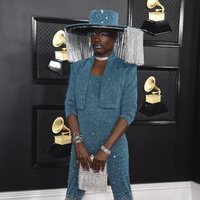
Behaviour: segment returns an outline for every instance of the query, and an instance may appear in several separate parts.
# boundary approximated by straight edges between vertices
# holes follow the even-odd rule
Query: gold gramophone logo
[[[161,100],[161,90],[156,84],[156,80],[154,76],[149,76],[151,77],[148,77],[144,84],[144,91],[146,92],[145,96],[145,100],[142,104],[139,109],[140,112],[148,116],[151,116],[163,113],[168,111],[165,105]]]
[[[148,0],[147,3],[147,7],[152,10],[153,9],[154,9],[153,11],[149,11],[149,20],[156,21],[161,21],[165,20],[165,10],[163,5],[157,0]],[[158,7],[160,8],[157,8]]]
[[[160,87],[159,89],[156,85],[156,82],[155,77],[151,76],[150,76],[146,81],[144,85],[144,91],[148,93],[148,94],[145,95],[145,101],[149,103],[153,104],[161,102],[161,92]]]
[[[60,74],[62,74],[63,73],[65,69],[64,68],[68,59],[68,55],[66,47],[66,41],[65,32],[62,30],[60,30],[55,33],[55,34],[52,41],[52,44],[57,50],[54,51],[54,55],[55,59],[50,61],[48,66],[50,70],[51,70]]]
[[[168,21],[165,20],[165,9],[163,5],[161,4],[159,0],[147,0],[147,7],[149,10],[148,16],[148,20],[145,20],[141,28],[143,30],[148,33],[152,35],[156,35],[161,34],[168,32],[171,32],[172,30],[168,22]]]
[[[61,145],[70,144],[72,142],[72,138],[70,129],[69,128],[65,126],[64,121],[65,120],[61,117],[57,117],[54,121],[52,125],[52,131],[55,135],[54,136],[54,143],[57,144]]]

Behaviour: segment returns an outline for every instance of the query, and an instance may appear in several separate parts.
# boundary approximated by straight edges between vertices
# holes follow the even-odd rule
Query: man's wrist
[[[74,131],[72,134],[73,137],[81,134],[77,131]]]
[[[112,152],[103,145],[101,145],[100,149],[108,155],[112,154],[110,153]]]
[[[75,131],[77,132],[75,132],[71,135],[73,136],[72,141],[74,144],[82,143],[82,137],[79,132]]]

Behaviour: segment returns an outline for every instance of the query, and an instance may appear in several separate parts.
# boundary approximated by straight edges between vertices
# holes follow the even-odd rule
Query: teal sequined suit
[[[95,155],[100,149],[100,147],[105,141],[120,117],[124,118],[129,125],[133,121],[137,107],[137,65],[129,64],[118,58],[112,53],[108,60],[103,76],[95,76],[90,73],[94,59],[93,57],[82,61],[77,62],[71,65],[71,70],[69,83],[65,103],[65,110],[66,116],[73,114],[78,116],[81,135],[83,136],[83,141],[91,154]],[[116,200],[132,200],[132,196],[129,177],[129,164],[128,145],[125,133],[122,136],[112,148],[108,161],[108,179],[112,189],[114,198]],[[84,195],[84,191],[78,189],[78,167],[76,161],[76,155],[74,146],[72,144],[68,182],[67,195],[67,199],[72,200],[81,200]]]

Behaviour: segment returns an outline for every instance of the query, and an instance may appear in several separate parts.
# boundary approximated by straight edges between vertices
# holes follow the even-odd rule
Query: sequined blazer
[[[108,60],[107,65],[104,72],[101,85],[100,94],[100,107],[110,109],[120,109],[120,117],[123,117],[129,125],[134,119],[137,108],[137,66],[134,64],[129,64],[118,58],[112,53]],[[89,77],[94,60],[94,57],[92,57],[87,59],[76,62],[71,65],[71,69],[68,87],[66,95],[65,104],[65,111],[66,117],[71,114],[78,115],[78,109],[84,109],[84,108],[89,80]]]

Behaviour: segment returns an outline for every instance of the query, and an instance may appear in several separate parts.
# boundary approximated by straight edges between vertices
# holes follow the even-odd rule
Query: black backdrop
[[[0,163],[0,191],[4,191],[66,187],[68,167],[66,163],[61,160],[50,158],[45,154],[43,147],[43,140],[50,140],[48,135],[40,140],[40,126],[45,127],[45,130],[50,131],[49,122],[50,118],[62,113],[62,109],[66,88],[65,84],[58,84],[34,83],[33,65],[32,36],[32,16],[64,18],[71,19],[87,19],[89,10],[96,8],[100,8],[113,9],[118,11],[120,15],[120,24],[126,24],[128,20],[128,1],[114,0],[107,1],[105,0],[84,0],[84,6],[81,0],[71,0],[67,1],[61,0],[56,1],[50,0],[37,1],[31,0],[0,0],[0,36],[1,40],[0,59]],[[129,127],[127,133],[130,149],[130,165],[131,183],[145,183],[175,181],[185,181],[192,180],[199,181],[200,177],[199,172],[200,161],[199,160],[200,155],[199,148],[200,139],[199,134],[199,108],[197,98],[199,95],[199,82],[197,81],[199,76],[198,65],[199,55],[197,41],[199,35],[198,22],[198,16],[194,16],[194,0],[185,0],[183,35],[182,47],[173,47],[165,46],[161,47],[155,46],[145,46],[145,66],[151,66],[155,74],[155,66],[165,66],[174,78],[174,73],[178,72],[180,78],[178,82],[178,91],[174,92],[179,96],[176,102],[176,115],[171,116],[170,121],[175,121],[175,123],[149,123],[137,122]],[[142,69],[145,73],[146,69]],[[162,82],[162,74],[160,78]],[[55,109],[58,113],[54,113]],[[50,159],[51,164],[48,163]]]

